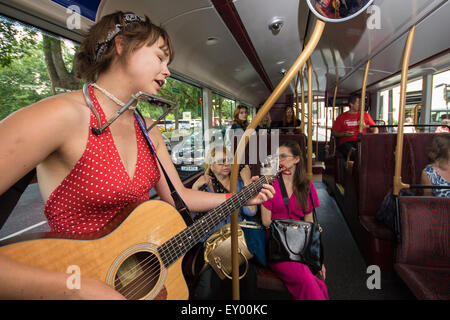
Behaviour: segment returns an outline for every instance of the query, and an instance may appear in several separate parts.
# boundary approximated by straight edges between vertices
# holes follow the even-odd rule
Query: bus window
[[[230,126],[233,120],[233,113],[236,105],[235,101],[222,96],[216,93],[213,93],[212,108],[213,119],[212,120],[212,127],[219,129],[225,129]]]
[[[450,100],[450,70],[449,70],[433,75],[433,85],[432,102],[430,116],[430,124],[438,124],[442,122],[443,117],[449,119],[450,117],[450,113],[448,107]]]
[[[0,37],[1,41],[0,50],[0,121],[17,110],[45,98],[56,94],[81,88],[80,83],[75,77],[72,68],[76,46],[72,41],[43,32],[38,29],[10,19],[0,15]],[[57,71],[56,66],[61,66]]]

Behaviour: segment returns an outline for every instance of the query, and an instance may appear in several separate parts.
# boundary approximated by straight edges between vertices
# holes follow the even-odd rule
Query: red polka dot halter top
[[[138,148],[136,170],[131,180],[124,166],[114,142],[109,127],[101,135],[97,136],[92,133],[90,128],[97,128],[97,119],[91,111],[89,135],[85,151],[77,163],[68,175],[49,197],[44,209],[51,231],[78,234],[83,234],[97,231],[105,225],[125,207],[130,203],[136,201],[141,202],[149,199],[149,191],[160,180],[160,173],[153,154],[135,118],[135,128]],[[94,95],[93,87],[89,86],[89,93],[90,97],[103,125],[107,122],[105,115]]]

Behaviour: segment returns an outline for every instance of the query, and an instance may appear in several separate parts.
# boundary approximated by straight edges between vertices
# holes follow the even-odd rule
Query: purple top
[[[297,209],[297,201],[294,194],[291,195],[289,199],[289,207],[291,216],[290,218],[287,209],[283,201],[281,190],[277,179],[272,184],[275,190],[274,197],[263,203],[264,207],[272,211],[272,219],[288,219],[299,220],[303,218],[305,214],[299,204]],[[310,181],[310,188],[312,197],[316,208],[320,206],[320,205],[317,193],[313,183]],[[308,211],[305,213],[308,214],[312,212],[311,200],[308,194]]]

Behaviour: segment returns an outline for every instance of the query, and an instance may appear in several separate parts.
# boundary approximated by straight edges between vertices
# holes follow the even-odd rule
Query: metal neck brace
[[[100,118],[95,108],[89,95],[88,87],[94,84],[90,83],[85,83],[82,90],[86,101],[89,107],[92,111],[96,118],[98,123],[97,128],[92,128],[92,132],[97,136],[101,134],[122,114],[129,109],[135,111],[136,107],[132,105],[138,100],[143,101],[156,106],[162,107],[165,111],[150,127],[146,128],[147,132],[148,132],[157,124],[164,118],[166,117],[168,113],[176,108],[176,103],[173,102],[152,94],[139,91],[139,92],[131,96],[130,100],[126,103],[120,102],[121,101],[116,102],[113,98],[113,101],[117,103],[123,107],[117,111],[118,112],[102,126]],[[108,98],[110,96],[107,94]]]

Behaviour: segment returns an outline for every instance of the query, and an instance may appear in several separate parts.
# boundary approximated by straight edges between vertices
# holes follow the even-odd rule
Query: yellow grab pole
[[[362,133],[364,129],[370,127],[366,125],[364,121],[365,105],[366,90],[368,74],[370,67],[370,60],[368,60],[366,64],[363,81],[360,103],[360,120],[359,133]]]
[[[303,133],[306,131],[304,130],[305,126],[305,99],[304,84],[304,80],[302,71],[301,70],[299,71],[301,90],[301,108],[302,112],[301,129],[301,133],[305,134]]]
[[[333,97],[332,112],[332,124],[334,121],[334,111],[336,102],[337,92],[338,87],[336,85],[335,88]],[[326,124],[326,134],[325,141],[328,141],[328,113],[327,111]]]
[[[299,74],[298,76],[295,83],[295,90],[296,102],[295,115],[295,119],[299,119],[299,107],[300,109],[299,102],[299,97],[298,88],[299,78]]]
[[[318,158],[318,150],[319,144],[318,140],[319,122],[319,98],[317,94],[316,97],[316,150],[315,148],[316,156],[316,162]]]
[[[313,174],[312,173],[312,105],[313,101],[312,82],[312,66],[311,59],[309,59],[307,64],[308,72],[308,123],[307,146],[307,180],[312,181]]]
[[[239,164],[248,141],[245,137],[250,137],[266,114],[281,95],[292,80],[295,75],[309,58],[317,45],[324,30],[325,24],[322,20],[317,19],[315,25],[314,29],[309,41],[300,55],[266,101],[260,109],[253,120],[247,128],[238,144],[234,158],[234,162],[232,166],[230,186],[231,184],[231,193],[237,193],[237,184]],[[239,264],[237,236],[238,220],[238,210],[236,210],[231,217],[231,239],[232,261],[232,290],[233,300],[239,300]]]
[[[405,112],[406,98],[406,93],[408,73],[409,63],[411,54],[415,31],[415,24],[410,30],[408,36],[404,52],[403,58],[401,78],[400,99],[399,111],[398,118],[398,122],[397,143],[395,153],[395,167],[393,185],[393,194],[397,196],[400,190],[404,188],[409,188],[409,185],[402,182],[401,175],[402,160],[403,146],[403,129]]]
[[[423,103],[421,103],[417,104],[414,108],[414,124],[418,124],[419,120],[418,114],[419,108],[421,108],[423,105]]]

